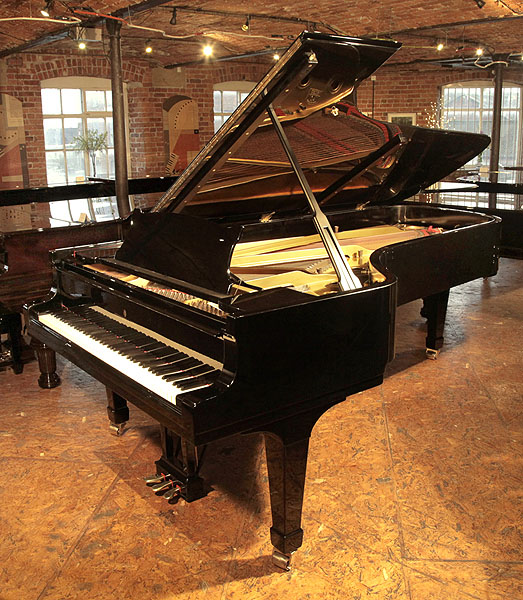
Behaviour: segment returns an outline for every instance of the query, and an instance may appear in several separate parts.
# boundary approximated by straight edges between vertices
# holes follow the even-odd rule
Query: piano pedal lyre
[[[438,356],[440,351],[435,349],[427,348],[426,349],[425,354],[426,352],[426,357],[431,360],[436,360]]]

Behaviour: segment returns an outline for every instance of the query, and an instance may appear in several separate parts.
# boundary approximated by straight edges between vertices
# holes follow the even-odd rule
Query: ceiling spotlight
[[[213,53],[213,49],[211,45],[209,44],[208,44],[203,47],[202,51],[205,57],[210,57]]]
[[[50,17],[50,11],[52,7],[53,1],[54,0],[47,0],[44,6],[40,11],[40,12],[43,17]]]
[[[478,47],[475,52],[475,53],[478,57],[483,55],[484,51],[481,47]]]
[[[280,55],[278,53],[274,53],[273,55],[273,59],[276,61],[278,61],[280,59]]]
[[[172,25],[176,25],[177,16],[176,11],[177,10],[175,6],[173,9],[172,15],[170,20],[170,24]]]
[[[441,52],[444,48],[445,47],[443,43],[441,42],[439,42],[436,47],[436,50],[439,52]]]
[[[485,0],[475,0],[475,2],[480,9],[484,7],[486,3]]]
[[[86,48],[86,43],[84,41],[80,41],[78,44],[78,48],[81,50],[85,50]]]
[[[147,54],[151,54],[153,51],[153,49],[151,45],[151,40],[147,40],[147,41],[144,48],[144,52]]]
[[[242,26],[241,28],[244,32],[248,32],[250,29],[250,16],[248,16],[245,22]]]

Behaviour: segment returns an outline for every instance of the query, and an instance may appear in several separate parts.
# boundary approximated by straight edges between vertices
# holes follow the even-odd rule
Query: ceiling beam
[[[377,34],[378,37],[414,33],[422,31],[426,31],[464,26],[499,23],[521,19],[523,19],[523,15],[518,15],[519,16],[494,17],[447,23],[423,26],[407,29],[393,31],[383,32]]]

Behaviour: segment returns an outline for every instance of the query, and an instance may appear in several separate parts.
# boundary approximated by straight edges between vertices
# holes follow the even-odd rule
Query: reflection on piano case
[[[265,432],[272,515],[271,537],[276,565],[287,568],[291,554],[302,544],[301,516],[309,433],[324,411],[349,395],[382,383],[385,366],[393,355],[395,306],[421,297],[425,300],[423,312],[428,321],[427,349],[433,358],[441,346],[449,288],[496,272],[499,220],[484,215],[401,202],[460,166],[487,146],[487,136],[378,123],[340,100],[396,51],[398,43],[305,33],[293,44],[149,214],[133,213],[127,221],[124,240],[54,251],[55,288],[47,301],[30,306],[27,311],[29,333],[39,342],[40,384],[45,388],[59,384],[53,353],[58,352],[107,385],[110,423],[118,430],[128,418],[127,400],[144,410],[161,424],[163,454],[157,462],[157,475],[148,480],[155,491],[193,501],[207,493],[199,472],[200,450],[206,444],[237,433]]]

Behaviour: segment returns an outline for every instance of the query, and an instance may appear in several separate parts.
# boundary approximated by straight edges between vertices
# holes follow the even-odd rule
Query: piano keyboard
[[[176,404],[177,394],[198,389],[212,385],[220,373],[221,364],[174,342],[154,332],[99,307],[82,306],[50,313],[39,314],[39,321],[49,328],[138,383],[171,403]]]

